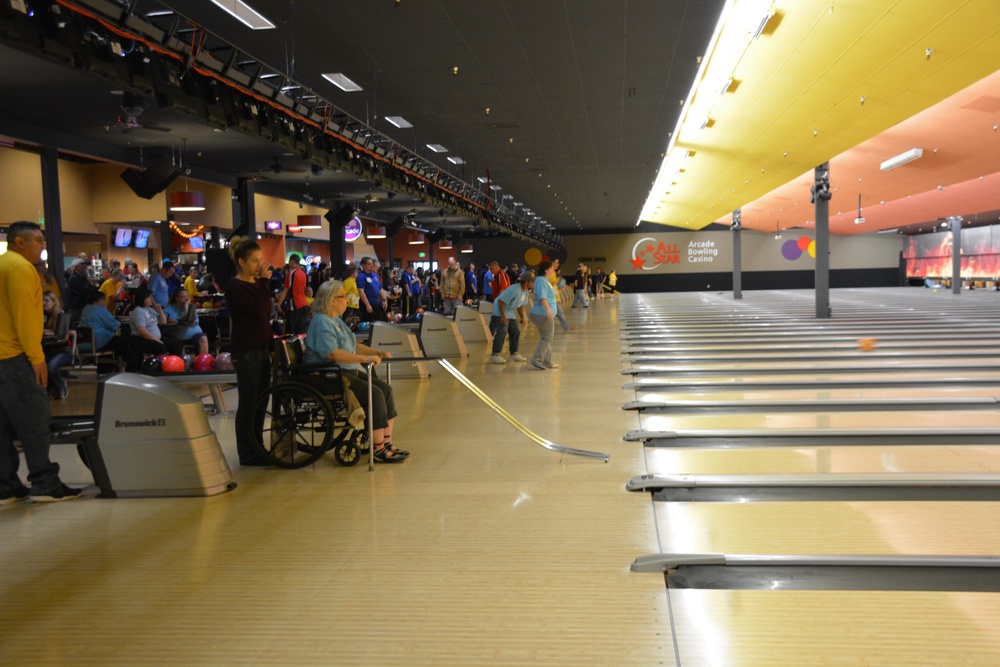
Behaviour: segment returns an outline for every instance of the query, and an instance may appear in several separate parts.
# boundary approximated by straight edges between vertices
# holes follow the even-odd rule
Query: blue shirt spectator
[[[147,287],[153,295],[154,303],[163,307],[168,306],[170,293],[168,283],[161,273],[155,273],[150,278],[148,282]]]
[[[355,335],[342,318],[316,313],[313,317],[306,336],[306,352],[304,358],[304,363],[330,363],[330,355],[334,350],[339,349],[354,353],[357,347]],[[359,364],[338,364],[342,369],[351,370],[358,370]]]
[[[493,273],[488,267],[485,273],[483,281],[484,282],[483,289],[483,293],[485,298],[486,297],[488,301],[492,296],[492,287]]]
[[[119,330],[120,323],[116,317],[109,312],[105,306],[94,303],[84,307],[81,318],[80,326],[92,329],[94,333],[95,344],[99,350],[109,343]]]
[[[187,341],[196,336],[204,335],[204,332],[198,323],[198,316],[195,311],[194,322],[188,325],[179,325],[168,330],[171,337],[183,341]],[[172,319],[180,323],[187,318],[188,304],[171,303],[164,308],[164,313],[168,319]]]
[[[369,304],[376,306],[381,302],[381,282],[378,276],[375,272],[370,272],[362,271],[357,275],[356,282],[358,289],[364,292]]]

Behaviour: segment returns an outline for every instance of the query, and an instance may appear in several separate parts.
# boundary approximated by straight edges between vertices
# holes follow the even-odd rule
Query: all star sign
[[[354,242],[362,236],[362,222],[356,217],[352,217],[345,227],[344,230],[344,238],[346,242]]]

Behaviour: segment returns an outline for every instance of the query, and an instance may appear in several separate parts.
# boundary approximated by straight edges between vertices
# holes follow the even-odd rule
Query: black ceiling
[[[561,233],[632,227],[637,219],[668,141],[721,11],[723,0],[336,0],[254,0],[251,5],[278,26],[272,30],[252,31],[206,0],[59,1],[58,15],[68,16],[68,5],[102,10],[109,16],[130,8],[134,16],[201,45],[222,61],[239,52],[233,63],[244,74],[277,73],[317,95],[401,145],[510,207],[519,201]],[[27,18],[2,14],[0,132],[15,139],[45,143],[96,157],[138,165],[140,153],[184,151],[194,175],[222,182],[255,175],[277,194],[303,194],[362,205],[388,220],[416,208],[431,226],[471,226],[471,219],[458,209],[446,210],[404,192],[392,196],[371,179],[326,165],[321,172],[295,150],[158,106],[156,95],[148,94],[138,129],[122,128],[120,86],[77,61],[74,67],[42,59],[12,37],[14,22]],[[320,76],[326,72],[343,72],[365,89],[345,94]],[[126,39],[114,43],[114,23],[108,22],[109,50],[138,48]],[[401,115],[415,126],[397,130],[384,117]],[[52,13],[54,1],[26,1],[37,12]],[[442,144],[449,152],[436,154],[425,145]],[[480,176],[503,189],[489,191]],[[447,157],[460,157],[465,164],[452,164]],[[167,9],[175,14],[146,17]]]

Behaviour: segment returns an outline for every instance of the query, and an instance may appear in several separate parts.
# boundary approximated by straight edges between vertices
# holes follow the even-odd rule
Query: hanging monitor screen
[[[134,248],[144,249],[148,247],[149,238],[151,233],[150,230],[142,229],[135,230]]]
[[[132,243],[132,236],[133,230],[130,228],[117,228],[115,232],[114,246],[118,248],[123,248],[130,247]]]

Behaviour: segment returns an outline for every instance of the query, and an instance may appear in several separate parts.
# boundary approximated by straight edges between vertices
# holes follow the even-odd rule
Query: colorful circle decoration
[[[542,253],[540,249],[532,247],[527,249],[524,253],[524,260],[527,265],[532,266],[538,265],[542,260]]]
[[[782,244],[781,251],[784,258],[790,261],[794,261],[800,258],[805,251],[810,257],[815,258],[815,241],[807,236],[803,236],[796,239],[787,241]]]

